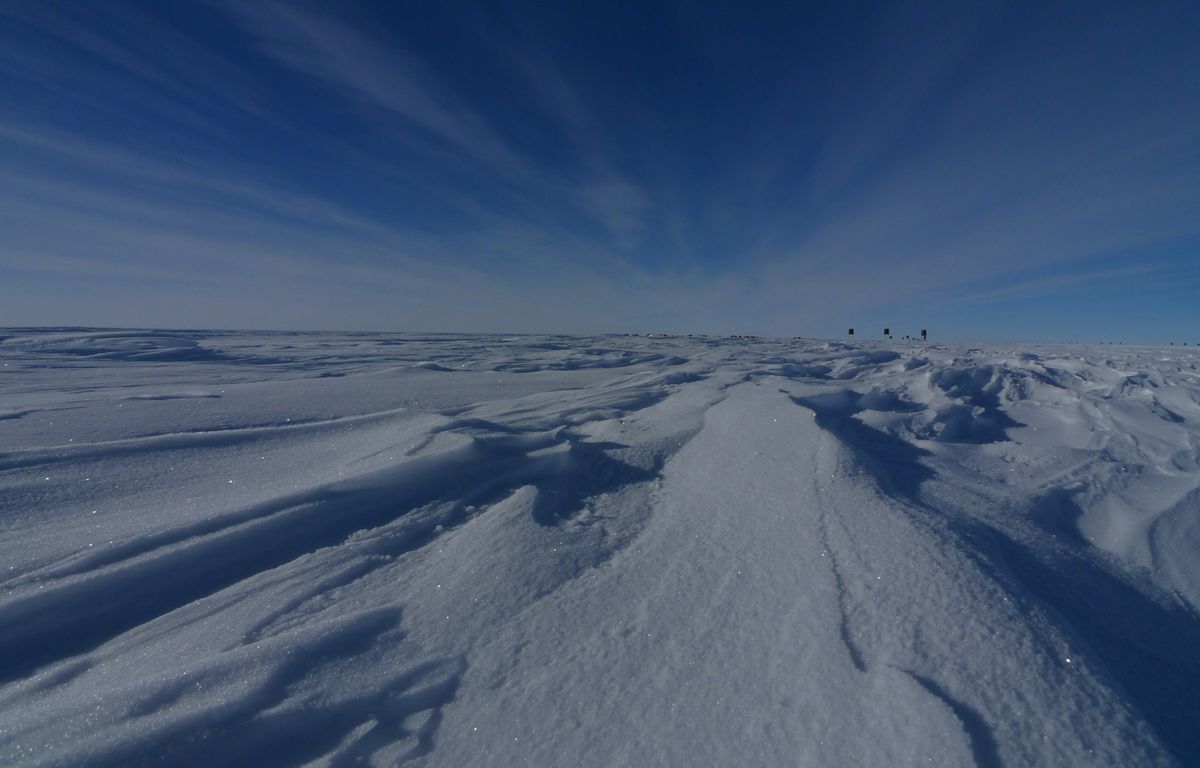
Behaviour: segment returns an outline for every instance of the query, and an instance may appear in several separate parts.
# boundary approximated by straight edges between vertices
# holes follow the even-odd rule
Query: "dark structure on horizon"
[[[889,339],[893,338],[891,334],[890,327],[883,327],[883,333],[884,337]],[[927,329],[920,329],[920,337],[922,341],[927,341],[927,336],[928,332]],[[849,327],[847,335],[850,336],[855,336],[855,327]],[[915,338],[908,335],[906,335],[902,338],[915,340]]]

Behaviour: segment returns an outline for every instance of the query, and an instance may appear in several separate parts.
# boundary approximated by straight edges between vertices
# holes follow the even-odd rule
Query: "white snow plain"
[[[605,766],[1163,766],[1200,764],[1200,349],[1065,346],[1000,346],[684,338],[7,330],[0,332],[0,758],[4,766],[256,765]]]

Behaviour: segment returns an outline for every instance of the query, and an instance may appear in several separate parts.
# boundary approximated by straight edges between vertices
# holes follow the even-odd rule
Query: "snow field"
[[[22,765],[950,765],[1188,765],[1200,760],[1200,441],[1200,354],[1182,350],[1064,347],[987,347],[687,338],[422,336],[394,334],[261,334],[15,329],[0,334],[0,764]]]

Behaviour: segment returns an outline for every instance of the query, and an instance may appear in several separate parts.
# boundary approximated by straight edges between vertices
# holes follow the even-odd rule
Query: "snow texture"
[[[599,766],[1187,766],[1200,760],[1200,350],[1029,345],[1024,347],[695,338],[246,333],[7,329],[0,337],[0,764],[8,766],[260,765]]]

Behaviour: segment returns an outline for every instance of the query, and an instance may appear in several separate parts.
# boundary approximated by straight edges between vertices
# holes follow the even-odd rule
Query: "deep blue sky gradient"
[[[931,328],[935,338],[1200,342],[1200,3],[1093,3],[534,3],[14,2],[0,4],[0,323],[409,330],[666,331],[841,336],[847,327]]]

